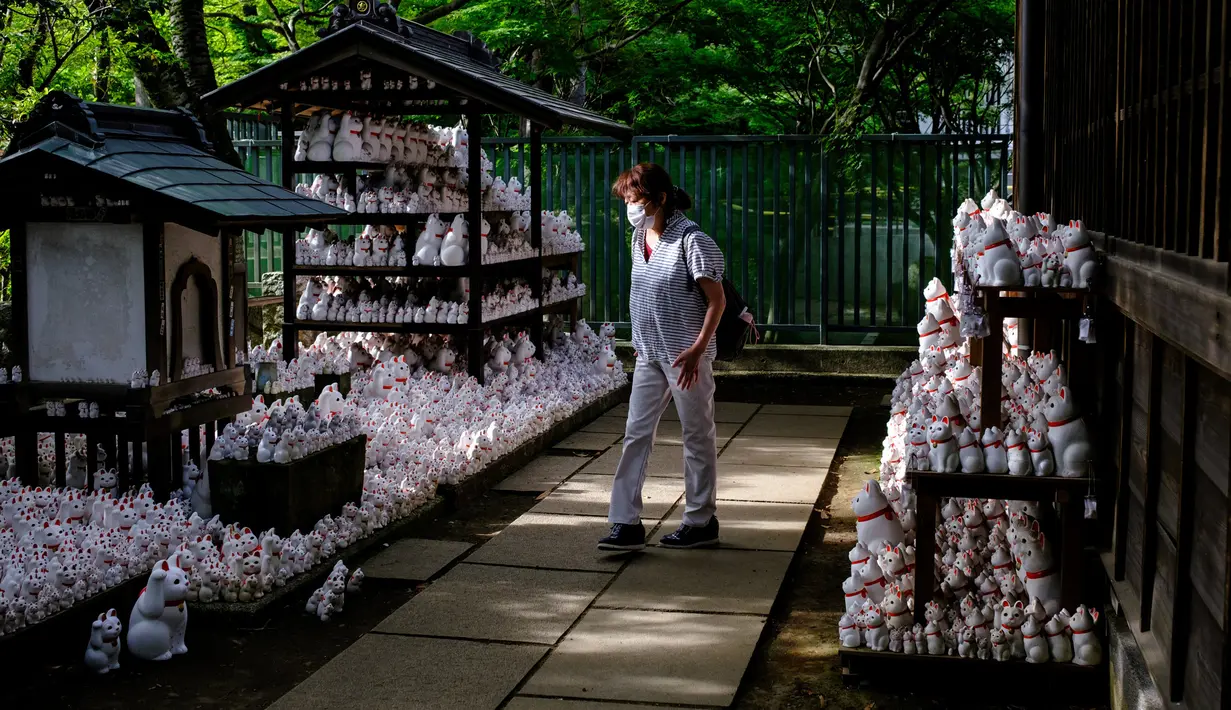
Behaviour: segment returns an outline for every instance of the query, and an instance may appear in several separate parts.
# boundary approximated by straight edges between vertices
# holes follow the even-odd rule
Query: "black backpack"
[[[716,361],[732,361],[738,358],[751,337],[752,326],[740,316],[750,308],[736,289],[732,281],[726,277],[725,272],[721,282],[723,288],[726,304],[714,336],[716,344]],[[689,283],[689,289],[696,292],[704,299],[704,294],[696,284],[688,264],[685,242],[689,234],[680,240],[682,254]]]

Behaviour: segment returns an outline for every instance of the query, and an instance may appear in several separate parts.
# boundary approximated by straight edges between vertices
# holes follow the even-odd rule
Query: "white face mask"
[[[645,206],[641,204],[627,204],[627,217],[631,225],[636,229],[640,229],[646,222],[648,218],[653,218],[645,213]]]

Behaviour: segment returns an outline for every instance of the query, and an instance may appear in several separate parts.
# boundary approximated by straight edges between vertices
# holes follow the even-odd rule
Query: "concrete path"
[[[720,456],[719,509],[723,546],[712,550],[674,551],[652,546],[639,555],[599,554],[594,543],[607,532],[607,502],[627,408],[621,404],[499,484],[497,490],[542,494],[537,505],[492,539],[469,552],[464,545],[402,541],[365,565],[382,576],[426,579],[462,554],[464,559],[274,705],[278,709],[366,707],[484,710],[594,710],[653,706],[727,707],[733,700],[804,531],[850,413],[849,407],[800,407],[720,402],[718,408]],[[676,528],[682,513],[683,481],[679,423],[671,407],[661,424],[644,491],[645,521],[652,543]]]

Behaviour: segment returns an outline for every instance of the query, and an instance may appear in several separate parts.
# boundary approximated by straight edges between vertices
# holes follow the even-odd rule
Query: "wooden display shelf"
[[[469,275],[469,269],[466,265],[456,267],[415,265],[405,266],[356,266],[298,265],[291,268],[291,273],[295,275],[341,275],[372,278],[405,276],[412,277],[426,277],[457,278]]]
[[[514,323],[525,321],[532,321],[537,318],[541,318],[542,311],[541,307],[537,306],[522,312],[499,318],[494,320],[481,322],[482,327],[487,328],[498,327]]]
[[[1083,666],[1072,663],[1048,663],[1034,664],[1021,660],[1002,662],[955,656],[918,654],[909,655],[866,648],[840,648],[839,655],[843,680],[846,685],[854,685],[862,681],[890,685],[899,689],[913,687],[931,688],[938,694],[945,691],[937,682],[937,678],[964,678],[964,689],[1002,693],[1011,687],[1015,698],[1019,697],[1045,701],[1048,706],[1066,707],[1105,702],[1108,679],[1106,643],[1104,638],[1104,662],[1097,666]],[[1055,700],[1058,693],[1063,693],[1063,701]]]
[[[1020,294],[1024,296],[1030,296],[1044,294],[1071,295],[1094,295],[1093,291],[1089,288],[1059,287],[1025,286],[1017,286],[1007,287],[984,285],[976,285],[972,287],[976,293],[999,293]]]
[[[933,560],[935,552],[935,531],[939,522],[938,508],[941,497],[984,498],[1037,501],[1042,504],[1053,502],[1059,505],[1061,532],[1057,555],[1053,555],[1056,572],[1062,575],[1061,592],[1061,605],[1073,610],[1081,601],[1083,494],[1091,489],[1091,478],[1074,478],[955,473],[908,470],[906,476],[916,494],[917,500],[915,545],[917,560]],[[934,564],[920,564],[916,566],[915,607],[921,610],[933,597],[936,585]]]
[[[296,320],[285,325],[301,331],[330,332],[410,333],[429,334],[456,334],[465,332],[471,324],[425,323],[398,323],[376,322],[367,323],[336,321],[322,321]]]
[[[944,473],[932,471],[906,470],[906,478],[918,490],[921,485],[938,496],[994,498],[1016,500],[1036,500],[1051,499],[1060,494],[1081,496],[1092,487],[1092,479],[1087,477],[1071,478],[1055,476],[1016,476],[1004,474],[974,473]]]
[[[354,212],[350,216],[331,223],[335,225],[348,226],[398,226],[423,223],[429,217],[434,214],[447,222],[453,217],[460,214],[470,217],[469,209],[457,211],[439,212],[364,213]],[[482,214],[510,214],[516,210],[509,209],[484,209]]]
[[[541,310],[544,314],[565,313],[573,313],[575,308],[579,308],[581,299],[585,296],[576,296],[544,305]]]
[[[405,266],[372,266],[366,267],[338,265],[333,266],[321,265],[299,265],[292,267],[291,272],[295,275],[340,275],[375,278],[404,276],[426,278],[436,277],[445,278],[457,278],[469,276],[471,272],[471,265],[453,266],[441,266],[411,265]],[[526,270],[539,265],[539,257],[532,256],[527,258],[493,263],[481,264],[480,268],[484,274],[497,275],[508,273],[523,274]]]
[[[544,255],[542,258],[544,268],[564,268],[569,267],[576,268],[577,261],[583,253],[582,251],[559,253],[548,255]]]
[[[283,305],[283,295],[267,295],[269,296],[251,297],[248,300],[248,308],[255,308]]]

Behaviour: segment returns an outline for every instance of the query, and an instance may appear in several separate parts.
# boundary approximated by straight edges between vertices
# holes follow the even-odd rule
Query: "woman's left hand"
[[[698,371],[699,365],[705,353],[705,349],[694,345],[680,354],[673,363],[673,367],[681,368],[676,384],[683,390],[689,390],[699,377]]]

